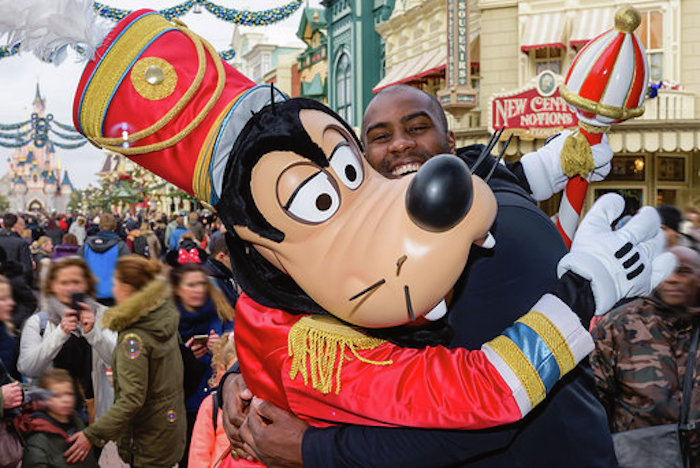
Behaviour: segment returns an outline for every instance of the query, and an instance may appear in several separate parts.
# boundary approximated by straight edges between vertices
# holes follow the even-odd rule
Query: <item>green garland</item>
[[[261,11],[239,10],[220,6],[213,3],[208,0],[188,0],[178,5],[158,11],[158,13],[169,19],[182,17],[197,5],[203,6],[207,11],[215,16],[219,19],[227,22],[252,26],[260,26],[269,25],[285,19],[299,9],[302,4],[302,0],[292,0],[287,4],[280,7]],[[118,21],[129,15],[133,11],[110,7],[98,2],[94,2],[94,8],[98,15],[111,20]]]
[[[49,114],[44,117],[40,117],[34,112],[31,119],[24,122],[20,122],[11,124],[0,124],[0,137],[0,147],[18,148],[33,142],[37,148],[43,147],[47,144],[56,146],[65,149],[71,149],[78,148],[84,145],[87,141],[73,126],[59,122],[54,118],[53,114]],[[64,142],[56,141],[49,136],[49,132],[57,137],[68,141]],[[52,126],[54,125],[63,131],[58,131]],[[21,130],[26,124],[29,128]],[[22,139],[27,135],[31,136],[27,139]]]
[[[20,43],[17,43],[13,45],[0,46],[0,59],[14,55],[18,53],[20,47]]]

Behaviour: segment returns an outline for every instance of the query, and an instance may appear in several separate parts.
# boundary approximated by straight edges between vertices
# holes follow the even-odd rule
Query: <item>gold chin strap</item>
[[[202,81],[206,66],[206,61],[203,54],[202,45],[207,51],[213,60],[218,76],[217,85],[207,104],[187,126],[179,132],[166,140],[148,145],[135,147],[122,147],[121,144],[125,141],[121,138],[110,138],[92,137],[91,141],[108,150],[125,155],[137,155],[162,150],[178,143],[193,131],[202,121],[217,102],[223,91],[225,83],[225,71],[216,51],[209,43],[190,31],[184,26],[179,29],[192,40],[197,50],[199,62],[197,74],[191,86],[174,107],[153,125],[129,136],[126,142],[133,142],[151,135],[159,130],[184,108],[198,89]]]
[[[335,375],[335,393],[339,394],[341,387],[341,374],[343,361],[353,359],[345,354],[347,349],[358,360],[367,364],[385,366],[393,364],[393,360],[383,361],[375,361],[364,358],[357,351],[373,349],[385,343],[385,340],[371,337],[329,316],[316,315],[302,317],[291,329],[288,336],[288,348],[292,363],[290,371],[290,377],[293,381],[300,372],[307,387],[310,371],[312,388],[326,395],[332,391]],[[308,369],[307,362],[312,369]]]

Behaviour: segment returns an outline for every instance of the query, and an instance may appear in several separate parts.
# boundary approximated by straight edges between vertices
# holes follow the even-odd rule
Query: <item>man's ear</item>
[[[451,154],[456,154],[456,142],[454,133],[450,130],[448,130],[446,134],[447,139]]]

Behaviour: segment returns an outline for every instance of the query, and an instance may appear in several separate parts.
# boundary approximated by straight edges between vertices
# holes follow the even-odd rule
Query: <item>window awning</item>
[[[562,48],[566,48],[565,44],[566,40],[564,36],[566,21],[566,14],[562,12],[560,13],[552,13],[528,16],[522,24],[521,47],[522,53],[532,49],[555,47]]]
[[[439,48],[424,52],[393,67],[375,87],[373,90],[375,93],[386,87],[391,85],[405,83],[417,80],[442,71],[446,65],[446,56],[447,52],[445,47],[439,47]]]
[[[614,22],[615,8],[595,8],[593,9],[587,9],[577,12],[572,25],[572,31],[569,42],[572,47],[583,45],[600,34],[606,31],[612,27]]]

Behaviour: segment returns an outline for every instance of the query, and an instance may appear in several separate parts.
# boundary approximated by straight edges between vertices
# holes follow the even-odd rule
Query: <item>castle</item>
[[[74,189],[66,170],[61,175],[61,165],[53,143],[48,139],[43,140],[34,138],[23,146],[16,149],[8,158],[8,169],[9,185],[8,200],[10,204],[10,211],[17,212],[40,211],[50,212],[55,211],[59,213],[65,212],[70,196]],[[33,112],[38,118],[45,117],[46,103],[40,92],[38,83],[33,104]]]

